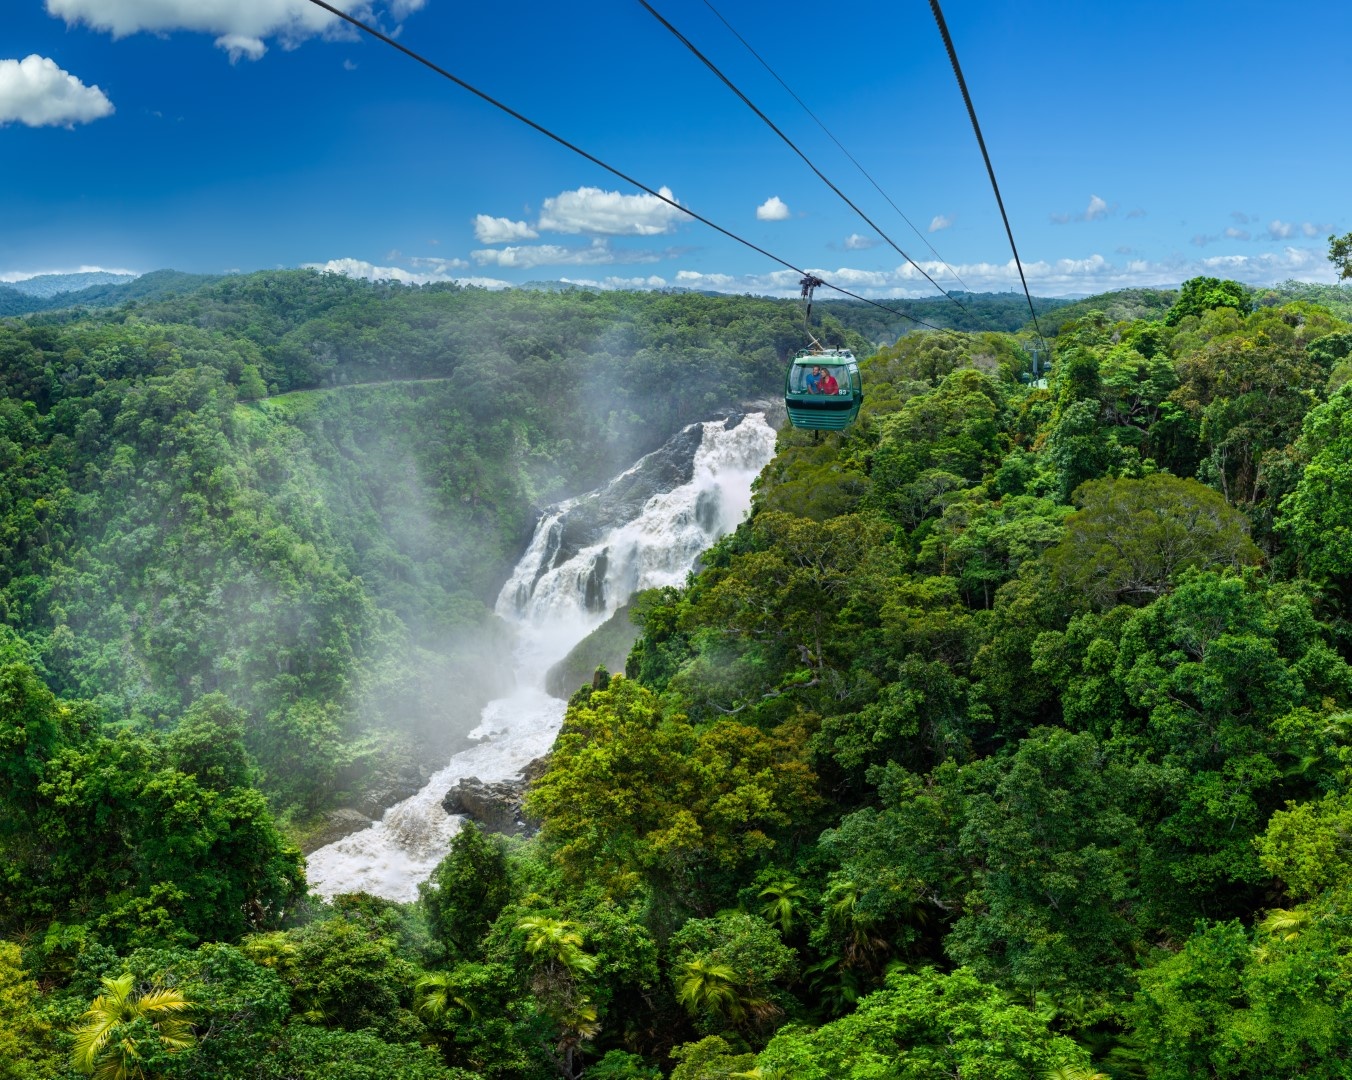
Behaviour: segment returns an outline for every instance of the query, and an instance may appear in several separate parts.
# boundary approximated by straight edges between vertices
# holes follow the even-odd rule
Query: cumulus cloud
[[[1055,224],[1065,224],[1073,221],[1080,222],[1087,222],[1101,220],[1116,212],[1116,207],[1109,205],[1106,201],[1096,194],[1092,194],[1089,203],[1085,210],[1079,213],[1054,213],[1050,215],[1051,222]],[[1143,216],[1144,211],[1132,211],[1128,216]]]
[[[292,48],[308,38],[323,34],[346,33],[344,26],[334,16],[306,0],[46,0],[46,10],[71,26],[82,24],[119,38],[143,31],[158,34],[181,30],[211,34],[233,63],[243,58],[257,60],[266,53],[265,39],[276,38],[284,48]],[[385,0],[384,9],[397,21],[424,6],[426,0]],[[368,19],[378,16],[376,0],[352,0],[346,6],[353,15]]]
[[[1224,229],[1224,234],[1227,238],[1244,241],[1251,240],[1251,233],[1247,230],[1231,226]]]
[[[1257,221],[1257,218],[1249,215],[1241,211],[1232,211],[1230,215],[1237,224],[1242,225]]]
[[[843,248],[846,250],[867,250],[876,246],[879,242],[876,238],[856,233],[853,233],[843,241]]]
[[[234,34],[226,34],[218,37],[215,42],[217,46],[227,52],[231,65],[236,64],[242,57],[252,61],[260,60],[267,51],[265,43],[259,38],[246,35]]]
[[[78,78],[61,68],[52,59],[33,54],[22,60],[0,60],[0,127],[14,121],[31,127],[62,126],[69,128],[110,115],[115,111],[112,103],[98,86],[86,86]]]
[[[1294,231],[1295,227],[1293,224],[1274,219],[1268,226],[1268,230],[1269,236],[1273,239],[1282,239],[1289,238]]]
[[[1030,289],[1037,296],[1080,296],[1129,287],[1173,287],[1194,276],[1224,276],[1252,285],[1268,285],[1292,278],[1332,282],[1335,276],[1322,250],[1289,246],[1279,252],[1254,255],[1231,255],[1155,261],[1129,257],[1117,263],[1097,253],[1081,259],[1068,258],[1023,263]],[[850,267],[808,267],[808,271],[870,299],[934,297],[933,287],[908,263],[891,270],[861,270]],[[676,284],[691,288],[734,293],[744,292],[791,297],[799,294],[797,271],[777,270],[762,274],[734,275],[682,270],[675,275]],[[976,291],[1016,291],[1020,289],[1017,269],[1012,259],[1005,262],[979,262],[953,266],[954,271]],[[947,271],[940,261],[919,264],[936,279]],[[829,289],[818,294],[829,298]]]
[[[1335,226],[1331,223],[1320,224],[1308,222],[1302,222],[1301,229],[1304,236],[1311,238],[1327,235],[1333,232]]]
[[[451,275],[445,272],[452,264],[467,265],[457,260],[447,260],[448,266],[421,273],[411,272],[397,267],[379,266],[366,261],[352,258],[340,258],[321,263],[306,263],[304,268],[340,274],[348,277],[373,281],[392,281],[411,285],[450,281],[463,285],[472,285],[493,289],[510,288],[512,283],[497,279],[473,276],[465,277]],[[418,262],[434,263],[442,260],[412,260]]]
[[[613,249],[604,239],[596,238],[589,247],[573,248],[552,244],[512,246],[471,251],[471,257],[481,266],[496,266],[501,268],[532,269],[540,266],[573,265],[639,264],[656,262],[673,254],[645,250],[627,249]]]
[[[788,219],[791,215],[790,209],[776,194],[768,199],[756,208],[756,219],[764,221],[778,221]]]
[[[462,270],[467,269],[471,266],[467,261],[457,258],[415,257],[408,260],[409,264],[416,268],[424,268],[443,273],[453,270]]]
[[[645,193],[631,195],[589,187],[582,187],[544,200],[537,224],[538,230],[570,234],[584,234],[618,236],[651,236],[671,232],[685,214],[667,201],[679,202],[668,187],[659,188],[661,198]]]
[[[933,217],[928,228],[928,232],[932,233],[949,228],[953,223],[953,218],[948,215],[944,215],[940,214]]]
[[[474,226],[475,236],[480,243],[491,244],[538,238],[539,233],[524,221],[516,221],[503,217],[495,217],[484,214],[480,214],[475,217]]]

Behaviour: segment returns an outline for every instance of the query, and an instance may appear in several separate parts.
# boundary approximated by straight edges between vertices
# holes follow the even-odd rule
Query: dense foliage
[[[461,632],[493,625],[485,608],[539,501],[593,482],[703,407],[772,390],[794,332],[788,309],[757,300],[397,289],[309,275],[260,275],[109,317],[3,324],[0,633],[0,1076],[313,1077],[617,1080],[856,1077],[877,1080],[1347,1076],[1350,1068],[1352,599],[1352,326],[1319,304],[1200,278],[1172,297],[1083,305],[1057,326],[1051,375],[1036,378],[1025,339],[991,332],[908,334],[870,358],[861,420],[839,436],[784,431],[747,523],[713,547],[686,587],[640,594],[631,609],[641,631],[624,671],[577,690],[547,766],[526,797],[540,834],[505,840],[467,826],[412,906],[360,896],[307,900],[300,862],[272,813],[332,799],[360,750],[435,664],[469,678]]]

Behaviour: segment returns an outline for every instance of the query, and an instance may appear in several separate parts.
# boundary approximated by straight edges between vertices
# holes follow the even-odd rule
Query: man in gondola
[[[811,394],[818,394],[821,392],[820,387],[820,381],[822,370],[819,366],[814,366],[804,380],[804,392]]]

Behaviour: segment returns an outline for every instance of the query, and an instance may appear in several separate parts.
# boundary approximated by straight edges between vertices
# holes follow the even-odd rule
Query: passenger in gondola
[[[815,365],[808,374],[804,377],[803,384],[803,392],[810,394],[820,394],[819,384],[821,375],[821,368]]]
[[[817,388],[815,392],[824,395],[836,395],[838,390],[838,383],[834,376],[830,373],[829,369],[825,370],[819,368],[820,376],[817,382]]]

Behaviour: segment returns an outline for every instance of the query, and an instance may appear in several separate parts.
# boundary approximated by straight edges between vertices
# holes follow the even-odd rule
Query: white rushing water
[[[773,455],[775,434],[761,413],[751,413],[729,431],[721,421],[706,422],[689,483],[651,496],[636,517],[612,528],[597,542],[557,567],[547,567],[561,517],[576,501],[563,504],[539,522],[531,544],[498,598],[497,613],[518,627],[518,643],[514,657],[516,690],[487,704],[471,737],[477,744],[455,755],[417,794],[389,808],[374,825],[309,854],[306,871],[313,891],[327,897],[358,890],[399,902],[416,899],[418,886],[444,856],[462,819],[445,813],[441,800],[459,780],[474,776],[487,783],[512,779],[526,765],[549,750],[563,717],[565,703],[542,690],[545,672],[640,589],[683,583],[700,552],[737,525],[750,508],[750,484]],[[586,603],[590,581],[593,604]]]

